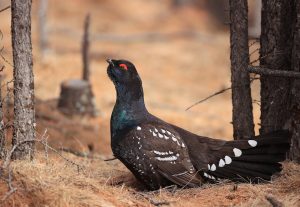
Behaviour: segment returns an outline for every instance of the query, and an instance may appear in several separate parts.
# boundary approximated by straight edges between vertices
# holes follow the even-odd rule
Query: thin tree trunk
[[[272,1],[262,1],[262,26],[260,42],[261,46],[260,51],[260,65],[263,67],[278,70],[291,70],[291,56],[293,36],[292,32],[294,15],[294,0],[274,0]],[[283,77],[273,77],[261,75],[261,126],[260,133],[265,133],[283,128],[291,114],[288,106],[290,102],[290,88],[291,80]]]
[[[300,80],[296,78],[293,82],[291,92],[291,100],[292,98],[290,110],[292,114],[291,115],[291,130],[293,134],[292,137],[290,155],[291,159],[296,161],[300,164]],[[296,19],[294,33],[293,49],[292,56],[292,69],[295,71],[300,72],[300,0],[295,0],[296,4],[295,6],[297,14],[296,15]]]
[[[247,69],[249,62],[248,32],[248,9],[247,0],[230,0],[230,37],[231,53],[230,57],[231,61],[231,71],[232,93],[233,115],[233,131],[234,139],[247,139],[254,136],[254,127],[252,109],[252,102],[250,84],[250,78]]]
[[[0,75],[0,159],[4,158],[5,156],[5,133],[4,118],[3,109],[2,92],[2,86],[1,88],[2,82],[2,75]]]
[[[89,81],[90,76],[89,59],[89,44],[90,46],[89,39],[89,30],[90,20],[90,16],[88,13],[85,19],[84,26],[84,32],[82,44],[82,51],[83,69],[83,80]]]
[[[18,145],[12,156],[13,159],[23,159],[27,157],[33,158],[34,146],[34,141],[25,142],[22,144],[18,144],[23,141],[35,139],[35,121],[34,98],[34,80],[32,66],[32,55],[31,32],[31,8],[32,0],[11,0],[12,14],[12,41],[13,51],[14,73],[14,120],[13,139],[12,141],[13,145]]]

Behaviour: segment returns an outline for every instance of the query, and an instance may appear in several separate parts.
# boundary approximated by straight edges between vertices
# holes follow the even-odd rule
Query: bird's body
[[[137,179],[150,189],[156,189],[162,186],[168,185],[173,183],[183,187],[196,187],[201,185],[203,181],[214,181],[224,178],[235,180],[248,180],[257,181],[260,179],[265,180],[269,180],[274,173],[280,171],[281,166],[278,162],[284,160],[286,151],[289,149],[289,140],[290,134],[286,131],[279,131],[262,136],[258,139],[231,141],[226,141],[199,136],[162,120],[149,113],[145,106],[142,84],[137,72],[133,64],[127,61],[121,60],[109,60],[108,74],[114,83],[117,91],[117,100],[111,118],[111,145],[114,155],[134,174]]]

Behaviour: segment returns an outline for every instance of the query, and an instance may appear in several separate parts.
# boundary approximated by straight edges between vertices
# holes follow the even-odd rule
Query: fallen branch
[[[260,75],[264,75],[280,77],[295,78],[300,78],[300,72],[291,71],[281,70],[275,70],[262,67],[257,66],[253,66],[249,65],[248,67],[248,71],[251,73],[259,74]]]

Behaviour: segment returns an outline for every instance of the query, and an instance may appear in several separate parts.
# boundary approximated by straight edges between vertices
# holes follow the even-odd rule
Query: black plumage
[[[136,177],[141,182],[148,188],[153,190],[165,185],[174,184],[184,187],[196,187],[201,185],[205,181],[214,181],[225,178],[240,181],[246,181],[257,182],[261,180],[270,180],[272,175],[281,170],[281,165],[279,162],[284,160],[290,145],[290,133],[283,130],[255,137],[249,140],[226,141],[199,136],[181,128],[166,122],[150,114],[145,107],[142,83],[134,65],[128,61],[124,60],[114,60],[108,59],[109,65],[107,71],[116,88],[117,96],[116,103],[113,110],[111,118],[111,146],[114,154]]]

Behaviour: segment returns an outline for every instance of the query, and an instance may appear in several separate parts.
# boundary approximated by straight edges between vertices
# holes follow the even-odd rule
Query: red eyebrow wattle
[[[118,65],[126,70],[128,70],[128,68],[126,64],[120,64]]]

